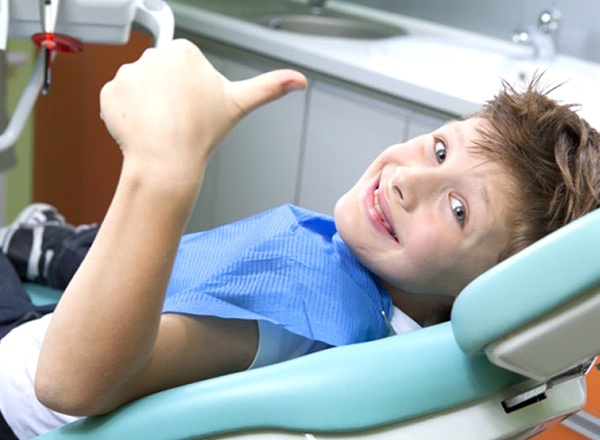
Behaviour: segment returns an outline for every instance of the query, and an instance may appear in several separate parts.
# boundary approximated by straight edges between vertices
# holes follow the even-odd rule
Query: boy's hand
[[[137,163],[154,171],[164,170],[171,174],[189,171],[198,174],[198,167],[203,167],[214,148],[243,116],[259,106],[279,97],[291,90],[306,88],[306,78],[299,73],[289,70],[273,71],[242,82],[230,82],[216,71],[196,46],[185,40],[177,40],[158,49],[148,49],[137,62],[121,67],[113,80],[105,85],[101,92],[101,115],[109,131],[122,149],[126,161],[133,159]]]
[[[256,107],[282,95],[289,89],[305,87],[304,76],[291,71],[272,72],[244,82],[232,83],[220,76],[192,43],[180,40],[159,49],[150,49],[135,63],[122,67],[114,79],[101,91],[101,112],[108,129],[124,151],[124,164],[114,197],[91,249],[65,292],[55,312],[42,349],[36,377],[36,393],[40,400],[57,411],[81,415],[104,413],[140,396],[221,372],[238,370],[251,361],[256,349],[253,323],[241,326],[206,324],[182,316],[162,318],[162,305],[181,235],[197,195],[207,158],[215,146],[241,117]],[[225,350],[211,342],[226,334],[238,342]]]

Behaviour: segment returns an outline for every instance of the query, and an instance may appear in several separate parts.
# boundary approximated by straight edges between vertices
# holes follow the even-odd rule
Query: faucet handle
[[[545,10],[541,13],[538,19],[538,26],[539,30],[545,33],[550,34],[555,33],[558,29],[561,21],[562,15],[559,9],[555,7],[551,6]]]

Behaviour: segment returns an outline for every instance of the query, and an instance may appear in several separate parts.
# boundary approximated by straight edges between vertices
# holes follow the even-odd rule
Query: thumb
[[[229,83],[226,93],[236,106],[241,113],[240,117],[265,104],[283,96],[292,91],[305,89],[307,85],[307,80],[305,76],[296,71],[288,69],[270,71],[250,79]]]

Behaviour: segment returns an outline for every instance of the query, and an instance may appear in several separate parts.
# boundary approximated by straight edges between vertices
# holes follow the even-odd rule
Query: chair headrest
[[[515,331],[600,285],[600,208],[561,228],[499,264],[477,278],[460,293],[453,307],[451,318],[453,330],[458,344],[465,353],[473,354],[482,350],[489,344]]]

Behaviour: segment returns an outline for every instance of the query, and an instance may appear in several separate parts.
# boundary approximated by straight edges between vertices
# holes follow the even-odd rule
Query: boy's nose
[[[442,180],[438,169],[430,167],[414,167],[416,166],[404,167],[400,166],[396,168],[392,181],[393,190],[399,202],[408,210],[412,209],[418,203],[427,200],[440,192],[442,187]]]

